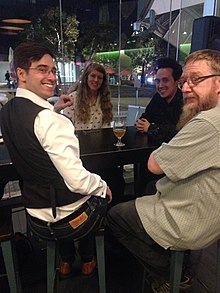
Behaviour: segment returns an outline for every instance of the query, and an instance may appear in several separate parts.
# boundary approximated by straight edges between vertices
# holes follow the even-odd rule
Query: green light
[[[148,52],[146,51],[152,50],[152,47],[148,47],[150,48],[141,48],[129,49],[121,50],[120,54],[124,54],[128,53],[129,56],[129,52],[133,53],[143,51],[143,53]],[[96,53],[97,57],[118,57],[119,55],[119,51],[112,51],[110,52],[100,52]]]
[[[183,53],[188,54],[189,54],[191,46],[191,44],[189,43],[185,44],[180,44],[180,49]]]

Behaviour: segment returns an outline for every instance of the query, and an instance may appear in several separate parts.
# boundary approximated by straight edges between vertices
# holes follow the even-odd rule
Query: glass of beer
[[[113,125],[113,130],[114,134],[117,138],[118,139],[117,143],[113,144],[118,147],[123,147],[125,145],[121,140],[124,135],[125,135],[126,131],[126,117],[116,116],[118,117],[115,117]]]

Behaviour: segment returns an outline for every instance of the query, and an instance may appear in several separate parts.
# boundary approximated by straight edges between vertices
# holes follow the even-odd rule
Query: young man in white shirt
[[[79,248],[82,259],[82,274],[89,275],[93,272],[96,266],[96,261],[94,256],[93,235],[98,228],[105,213],[107,202],[111,202],[112,197],[111,192],[106,183],[97,175],[86,170],[83,166],[79,156],[79,142],[74,133],[74,127],[70,120],[64,116],[54,112],[47,99],[53,95],[56,84],[56,65],[53,53],[45,46],[35,43],[22,43],[14,50],[14,63],[18,80],[18,87],[15,98],[10,101],[1,111],[1,123],[3,138],[11,157],[12,161],[23,181],[22,195],[24,205],[27,211],[29,223],[34,233],[46,239],[58,239],[60,243],[61,264],[60,269],[61,276],[66,277],[71,274],[71,265],[75,255],[73,240],[80,240]]]

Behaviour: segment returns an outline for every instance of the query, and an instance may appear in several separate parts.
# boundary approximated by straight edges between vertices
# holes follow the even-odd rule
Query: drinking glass
[[[117,138],[118,139],[117,143],[114,144],[115,146],[120,147],[125,146],[125,145],[121,140],[124,135],[125,135],[126,131],[126,119],[125,117],[121,117],[119,116],[115,118],[113,124],[113,130],[114,134]]]

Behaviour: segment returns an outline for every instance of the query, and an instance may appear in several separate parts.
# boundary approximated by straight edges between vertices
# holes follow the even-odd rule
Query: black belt
[[[29,215],[33,222],[42,226],[49,227],[47,226],[54,227],[55,227],[59,225],[68,223],[69,222],[80,215],[82,212],[87,211],[87,212],[89,215],[91,211],[95,209],[95,206],[91,202],[93,199],[93,197],[92,197],[89,199],[84,203],[75,211],[66,217],[56,222],[52,223],[41,220],[35,217],[33,217]]]

